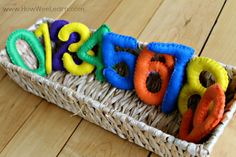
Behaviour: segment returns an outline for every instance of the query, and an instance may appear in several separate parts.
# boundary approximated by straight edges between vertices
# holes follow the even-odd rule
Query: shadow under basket
[[[96,124],[109,131],[121,137],[161,156],[209,156],[215,143],[220,136],[232,117],[236,109],[236,99],[234,96],[234,91],[229,94],[231,99],[226,106],[223,119],[210,135],[200,144],[196,144],[178,139],[178,132],[181,120],[181,116],[177,110],[171,114],[165,114],[160,111],[160,107],[150,106],[145,104],[139,100],[134,91],[128,91],[116,89],[107,83],[101,83],[95,79],[94,73],[81,77],[72,75],[66,72],[57,71],[46,77],[42,77],[36,74],[30,72],[12,64],[7,55],[6,50],[2,50],[0,53],[0,61],[1,65],[11,78],[25,90],[61,107],[91,122]],[[37,61],[31,51],[30,47],[23,41],[17,41],[17,47],[26,64],[33,69],[37,67]],[[236,78],[236,68],[232,66],[223,65],[228,73],[231,83],[234,82],[233,78]],[[35,30],[41,23],[46,22],[50,23],[54,20],[47,18],[41,18],[34,25],[29,28],[30,31]],[[203,79],[211,80],[211,76],[207,74],[203,74]]]

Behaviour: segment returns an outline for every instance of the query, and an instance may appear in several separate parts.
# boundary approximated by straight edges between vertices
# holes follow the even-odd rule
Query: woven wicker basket
[[[234,97],[234,90],[231,94],[231,99],[226,108],[223,119],[220,123],[203,144],[199,144],[191,143],[178,139],[178,131],[181,119],[181,117],[177,111],[171,114],[167,115],[160,112],[160,107],[149,106],[141,102],[136,95],[134,91],[126,91],[117,89],[106,83],[102,84],[96,80],[93,74],[81,77],[75,76],[65,72],[55,72],[45,78],[25,70],[11,63],[5,50],[0,51],[0,61],[1,65],[12,79],[17,83],[25,90],[43,98],[89,121],[98,125],[107,130],[116,134],[122,138],[134,143],[161,156],[209,156],[215,143],[232,117],[236,109],[236,97]],[[37,62],[28,45],[22,41],[18,41],[17,46],[24,60],[29,67],[33,68],[37,68]],[[48,18],[44,18],[37,21],[29,30],[35,30],[41,23],[46,22],[50,23],[54,20]],[[230,78],[236,78],[236,68],[229,66],[225,66],[226,69]],[[211,80],[210,76],[206,74],[204,77],[207,80]]]

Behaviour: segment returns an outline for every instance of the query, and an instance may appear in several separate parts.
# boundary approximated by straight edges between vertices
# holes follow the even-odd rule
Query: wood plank
[[[110,26],[113,32],[118,32],[116,33],[132,36],[138,38],[140,33],[141,33],[148,23],[155,13],[159,8],[162,4],[164,0],[150,0],[146,2],[144,6],[143,1],[139,0],[129,0],[127,1],[123,1],[120,5],[105,22],[106,23]]]
[[[39,103],[40,103],[41,99],[24,91],[11,81],[9,77],[5,77],[0,83],[0,126],[1,124],[0,131],[0,152],[11,139],[23,124],[25,121],[35,109]],[[31,103],[34,102],[33,104]]]
[[[6,76],[6,72],[1,68],[3,67],[0,67],[0,81]]]
[[[114,28],[113,27],[113,29],[114,29]]]
[[[34,156],[51,157],[56,155],[72,133],[80,120],[80,117],[71,117],[68,112],[59,108],[52,104],[50,104],[45,101],[39,106],[34,113],[20,130],[10,142],[3,151],[0,155],[0,157],[30,157]]]
[[[170,37],[167,40],[182,42],[184,42],[184,35],[188,36],[189,40],[193,39],[198,42],[203,44],[205,39],[211,28],[223,3],[223,1],[217,1],[212,4],[208,12],[204,11],[206,6],[208,6],[210,2],[200,1],[199,2],[191,1],[186,4],[184,1],[176,1],[174,6],[170,8],[172,1],[165,0],[161,6],[152,19],[141,35],[139,39],[146,39],[142,41],[152,40],[160,40],[159,36],[163,38],[166,36]],[[141,10],[136,16],[135,8],[136,9],[142,6],[136,7],[140,4],[122,5],[128,1],[121,3],[119,7],[115,10],[111,16],[106,22],[111,26],[112,30],[119,33],[133,36],[138,37],[144,28],[144,24],[149,22],[150,18],[145,18],[145,20],[142,20],[142,16],[140,17],[139,15],[143,15]],[[64,156],[64,154],[74,156],[83,152],[83,149],[77,148],[71,148],[72,145],[76,145],[80,141],[73,140],[73,135],[72,138],[65,147],[62,152],[60,156]],[[175,40],[173,36],[168,36],[169,32],[172,26],[181,30],[179,33],[179,40]],[[196,27],[196,34],[200,34],[197,38],[189,32],[189,29],[196,24],[201,25],[206,21],[209,22],[201,27]],[[165,23],[160,31],[155,28],[163,23],[161,22]],[[172,16],[175,15],[172,19],[171,17],[166,17],[166,14],[170,12]],[[186,16],[191,16],[192,20],[186,19]],[[126,9],[127,6],[134,7],[130,9]],[[81,125],[88,122],[82,121]],[[176,21],[176,23],[172,23],[174,18]],[[204,15],[203,20],[199,17]],[[201,13],[199,16],[195,15],[197,13]],[[182,11],[186,14],[181,15]],[[146,3],[143,7],[147,7]],[[194,46],[198,46],[195,42]],[[96,132],[96,135],[101,133]],[[129,10],[133,10],[130,13]],[[156,31],[158,33],[152,33]],[[86,134],[82,135],[86,137]],[[147,8],[143,10],[148,10]]]
[[[225,7],[222,12],[210,37],[203,51],[202,55],[205,56],[216,59],[216,60],[227,64],[231,64],[235,66],[236,66],[236,57],[235,52],[236,48],[235,44],[236,36],[235,37],[236,31],[235,27],[236,22],[236,18],[234,15],[234,11],[236,8],[236,1],[230,0],[228,0]]]
[[[224,3],[224,0],[219,0],[215,1],[209,0],[205,1],[205,0],[196,1],[192,0],[188,1],[182,0],[173,1],[169,0],[165,0],[142,33],[140,34],[139,41],[145,41],[152,42],[150,41],[169,42],[176,42],[184,44],[191,46],[195,49],[195,53],[198,54],[200,51],[207,37],[210,32],[213,25]],[[157,157],[157,155],[152,152],[151,157]]]
[[[103,156],[118,156],[120,153],[123,156],[130,156],[134,154],[134,156],[147,156],[149,152],[127,141],[125,141],[116,136],[111,133],[104,130],[88,122],[83,120],[77,129],[75,134],[71,138],[66,145],[62,151],[59,156],[98,156],[96,157]],[[111,26],[112,31],[117,32],[123,34],[128,34],[137,37],[139,33],[143,30],[150,19],[161,4],[163,0],[150,0],[145,3],[145,6],[143,6],[143,1],[139,0],[140,1],[134,0],[127,0],[120,3],[120,4],[107,20],[104,22]],[[88,129],[84,128],[85,126],[90,128]],[[110,142],[107,144],[106,144],[108,140]],[[88,151],[92,149],[94,151]],[[136,28],[134,27],[139,26]]]
[[[235,66],[236,66],[235,59],[236,61],[236,55],[234,55],[236,48],[236,46],[234,42],[236,39],[235,35],[236,33],[235,24],[236,26],[236,18],[234,14],[236,7],[236,1],[232,0],[228,0],[224,8],[208,41],[202,53],[202,56],[206,56],[217,60],[226,64],[231,64]],[[226,128],[213,149],[212,156],[217,157],[230,157],[236,154],[236,150],[235,149],[236,145],[235,141],[236,137],[236,119],[235,121],[236,116],[235,115]]]
[[[1,97],[0,106],[1,110],[0,111],[0,125],[1,123],[0,132],[0,153],[8,142],[12,139],[15,134],[24,123],[34,110],[41,101],[41,99],[28,93],[24,91],[11,80],[7,77],[1,80],[5,75],[5,71],[0,67],[0,80],[1,85],[0,90]],[[16,12],[14,11],[4,12],[2,7],[8,8],[13,7],[17,8],[21,8],[22,6],[30,8],[39,6],[44,7],[49,7],[56,6],[53,4],[57,4],[56,0],[49,1],[45,0],[34,2],[30,0],[13,0],[11,1],[4,1],[1,5],[0,31],[1,37],[1,41],[6,41],[8,35],[14,30],[18,28],[26,28],[34,23],[37,19],[47,15],[56,18],[60,12],[53,12],[34,11],[30,12],[22,11]],[[61,3],[57,5],[57,7],[62,6],[69,6],[72,1],[65,0],[61,0]],[[1,49],[4,45],[0,45]]]
[[[99,2],[98,2],[94,0],[87,0],[86,3],[83,4],[83,9],[85,10],[81,13],[76,15],[72,12],[67,12],[61,16],[61,19],[65,19],[71,21],[71,22],[75,21],[80,22],[85,24],[90,28],[96,29],[97,28],[105,21],[118,6],[121,2],[123,0],[99,0]],[[79,0],[72,5],[75,6],[81,6],[81,1]]]
[[[140,36],[139,40],[150,42],[150,41],[171,42],[177,42],[191,46],[194,48],[196,53],[200,53],[199,52],[207,37],[208,33],[209,33],[220,10],[225,0],[197,0],[199,1],[191,0],[174,0],[176,1],[169,0],[165,0],[160,8],[153,17],[152,19]]]
[[[15,135],[8,144],[0,155],[1,156],[18,156],[25,156],[23,157],[32,156],[56,156],[72,133],[75,128],[76,128],[80,121],[80,117],[70,117],[71,113],[65,111],[55,106],[43,101],[36,110],[25,123],[26,124],[21,123],[22,126],[19,132],[16,133],[17,129],[12,131]],[[36,102],[29,98],[29,104],[33,106],[39,103]],[[94,13],[94,16],[104,11],[102,9],[98,9],[98,12]],[[20,108],[14,111],[18,113],[18,116],[22,112]],[[93,3],[95,5],[100,3],[100,1],[96,1],[94,0]],[[24,98],[20,97],[18,101],[22,103]],[[33,96],[27,92],[25,99],[30,96]],[[110,7],[115,7],[112,5],[117,5],[117,3],[113,3]],[[86,18],[89,22],[90,16],[87,16]],[[0,128],[7,132],[7,128]],[[9,81],[9,84],[15,84],[11,81]],[[5,101],[10,98],[6,96]],[[6,116],[3,116],[2,119],[6,119]],[[105,13],[109,16],[110,12]],[[6,109],[3,113],[8,112]],[[81,3],[82,8],[84,3]],[[20,93],[23,90],[19,89]],[[41,99],[37,97],[38,100],[42,100]],[[13,93],[15,89],[16,91],[16,88],[13,89]],[[3,91],[7,87],[4,87]],[[113,11],[112,8],[110,11]],[[10,106],[11,104],[7,105]],[[6,124],[10,125],[9,123]]]
[[[144,156],[142,157],[147,156],[148,152],[134,144],[128,142],[119,138],[115,135],[109,132],[104,130],[98,126],[83,120],[83,121],[76,130],[73,134],[67,145],[66,145],[63,150],[59,155],[59,157],[80,157],[85,156],[90,157],[88,156],[105,157],[118,157],[120,156],[125,157],[136,156],[134,157]]]
[[[226,128],[214,147],[212,153],[212,157],[223,157],[221,156],[228,157],[232,157],[236,152],[235,148],[236,144],[235,143],[236,135],[235,131],[236,127],[236,115],[235,115]]]
[[[33,24],[37,19],[47,16],[53,18],[57,18],[63,11],[58,10],[58,11],[53,10],[55,11],[49,9],[45,11],[44,12],[45,8],[57,8],[62,7],[66,8],[69,7],[74,0],[60,0],[59,4],[58,1],[54,0],[49,1],[45,0],[40,1],[20,0],[14,0],[10,1],[5,1],[0,5],[1,9],[0,12],[1,15],[0,22],[1,27],[0,28],[1,39],[0,44],[0,49],[3,49],[5,45],[5,42],[9,34],[13,31],[20,28],[27,28]],[[6,74],[4,70],[0,67],[0,79]],[[32,12],[28,10],[33,9]],[[14,11],[14,10],[18,10],[19,11]]]
[[[19,11],[5,11],[2,7],[0,13],[1,13],[0,25],[1,25],[0,29],[1,37],[1,41],[6,41],[7,38],[10,33],[15,30],[21,28],[26,28],[33,24],[37,19],[47,16],[48,17],[54,18],[58,18],[63,10],[55,11],[49,9],[45,11],[43,9],[51,7],[53,10],[54,6],[56,8],[62,7],[66,8],[70,6],[74,1],[75,0],[60,0],[59,4],[58,1],[54,0],[49,1],[45,0],[40,1],[20,0],[14,0],[12,1],[6,1],[3,7],[6,8],[11,9],[19,9]],[[5,45],[0,45],[1,49]],[[33,9],[32,12],[28,10]]]

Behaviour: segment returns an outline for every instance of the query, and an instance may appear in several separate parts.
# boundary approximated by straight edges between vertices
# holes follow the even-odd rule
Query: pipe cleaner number
[[[155,58],[157,54],[149,51],[145,48],[139,55],[136,63],[134,79],[134,83],[136,92],[140,99],[144,102],[151,105],[159,105],[161,104],[168,85],[169,79],[171,74],[171,70],[173,69],[174,64],[174,60],[172,56],[166,55],[162,55],[158,56],[164,61],[159,61],[155,60]],[[150,91],[147,87],[147,79],[150,75],[151,74],[155,74],[153,73],[158,74],[158,75],[160,79],[160,85],[157,84],[155,88],[157,88],[154,92]],[[157,82],[153,83],[151,84],[155,84]]]
[[[6,45],[7,52],[10,58],[10,59],[13,63],[14,64],[32,72],[36,73],[42,76],[46,76],[45,63],[45,56],[44,49],[42,45],[38,39],[34,34],[34,33],[23,29],[19,29],[11,33],[7,40]],[[25,64],[18,51],[16,45],[16,41],[20,39],[25,41],[28,43],[36,57],[37,57],[38,61],[39,64],[37,69],[31,69]]]
[[[46,57],[46,72],[48,75],[51,74],[52,70],[52,48],[51,44],[49,30],[48,25],[47,23],[43,23],[35,30],[34,34],[35,32],[35,34],[38,38],[43,36],[44,40],[45,49]]]
[[[182,86],[184,77],[186,64],[187,64],[192,57],[194,53],[193,49],[184,45],[172,43],[160,43],[152,42],[154,43],[149,43],[147,46],[148,50],[149,50],[158,54],[166,54],[171,55],[175,57],[175,64],[169,83],[165,94],[163,100],[161,107],[162,112],[167,113],[173,112],[176,107],[176,104],[179,93]]]
[[[181,139],[191,142],[196,142],[194,143],[200,142],[201,139],[205,137],[215,128],[222,118],[224,113],[225,101],[225,95],[223,90],[220,84],[214,84],[208,88],[202,97],[198,105],[197,106],[195,113],[192,112],[194,111],[190,108],[184,113],[179,132],[179,135]],[[213,108],[211,112],[209,114],[209,108],[211,105],[213,101]],[[190,129],[193,128],[192,130]]]
[[[77,23],[75,22],[66,25],[62,27],[58,34],[58,38],[62,41],[64,42],[68,41],[71,34],[75,32],[79,34],[80,35],[80,39],[79,42],[70,44],[68,49],[69,49],[70,52],[72,52],[76,53],[81,46],[90,36],[90,32],[88,28],[88,27],[81,23]],[[84,61],[79,65],[77,65],[70,54],[66,52],[66,53],[63,54],[63,58],[62,58],[65,69],[69,72],[75,75],[77,75],[79,76],[91,73],[94,69],[94,66]],[[90,55],[94,55],[94,53],[91,49],[88,53]]]
[[[103,56],[104,68],[103,73],[107,81],[114,86],[120,89],[129,90],[133,89],[134,87],[133,81],[134,75],[135,65],[137,57],[133,54],[124,51],[120,51],[116,52],[115,47],[119,46],[123,48],[127,48],[136,50],[138,48],[138,44],[136,39],[132,37],[126,36],[121,35],[110,32],[104,36],[102,48],[103,52]],[[119,63],[125,63],[128,67],[128,72],[129,70],[128,76],[122,76],[113,68]]]
[[[68,52],[68,48],[70,45],[71,44],[77,42],[79,39],[79,35],[75,34],[77,33],[72,33],[70,36],[68,41],[67,42],[63,42],[55,53],[53,53],[52,66],[53,70],[57,70],[64,71],[65,69],[63,65],[62,57],[65,52]],[[50,31],[50,36],[52,41],[56,43],[57,42],[59,41],[58,36],[58,34],[60,30],[64,25],[69,24],[69,22],[65,20],[56,20],[51,24]]]
[[[226,90],[229,82],[227,72],[219,63],[209,58],[203,57],[196,57],[190,61],[186,69],[187,71],[187,82],[182,88],[179,97],[178,104],[178,108],[181,114],[184,114],[188,109],[188,101],[191,96],[197,94],[201,96],[205,93],[206,89],[207,88],[203,86],[200,81],[200,76],[201,72],[206,71],[210,72],[214,77],[215,78],[215,82],[220,84],[225,92]]]
[[[110,28],[107,25],[103,24],[97,31],[93,33],[93,34],[81,47],[77,53],[78,57],[87,62],[91,64],[96,66],[96,79],[102,82],[103,80],[104,82],[103,69],[104,67],[102,59],[102,45],[103,37],[106,33],[110,32]],[[99,49],[97,55],[98,56],[94,56],[88,55],[88,53],[87,52],[93,48],[97,43],[99,47]]]

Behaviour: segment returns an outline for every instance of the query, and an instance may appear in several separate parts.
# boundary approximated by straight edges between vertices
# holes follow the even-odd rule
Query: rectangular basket
[[[93,74],[81,77],[72,75],[65,72],[55,72],[45,78],[14,65],[10,62],[5,49],[0,52],[0,64],[12,79],[23,89],[40,97],[87,120],[98,125],[107,130],[121,137],[161,156],[209,156],[215,143],[220,136],[232,117],[236,109],[236,100],[234,96],[233,100],[227,105],[222,121],[203,144],[196,144],[184,141],[177,138],[177,135],[181,118],[177,111],[171,114],[167,115],[160,112],[160,107],[149,106],[141,102],[136,96],[134,91],[125,91],[117,89],[106,83],[102,84],[95,79]],[[32,54],[30,48],[22,40],[16,43],[20,52],[27,65],[32,68],[36,68],[37,61]],[[50,23],[54,20],[47,18],[41,18],[34,25],[29,28],[30,31],[35,30],[41,23],[46,22]],[[224,65],[230,77],[236,77],[236,68],[232,66],[228,66]]]

